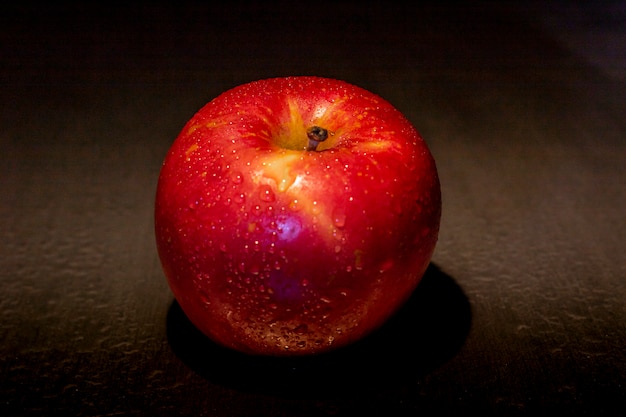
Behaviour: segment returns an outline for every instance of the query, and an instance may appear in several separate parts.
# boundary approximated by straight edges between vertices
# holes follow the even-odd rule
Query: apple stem
[[[315,151],[320,142],[325,141],[328,137],[328,130],[318,126],[313,126],[307,129],[308,144],[305,149],[308,151]]]

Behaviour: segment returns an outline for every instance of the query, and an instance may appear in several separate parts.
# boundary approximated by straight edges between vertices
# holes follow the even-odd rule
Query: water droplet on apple
[[[381,273],[383,273],[389,270],[393,267],[394,263],[395,262],[391,259],[390,259],[386,261],[380,266],[379,271]]]
[[[301,210],[302,207],[300,203],[296,198],[289,203],[289,208],[294,211],[298,211]]]
[[[303,334],[308,332],[308,326],[305,324],[301,324],[299,325],[293,329],[294,332],[298,334]]]
[[[345,225],[346,219],[346,215],[343,209],[337,207],[333,210],[332,214],[332,218],[334,225],[338,228],[343,228]]]
[[[275,201],[275,195],[270,186],[268,185],[261,185],[259,189],[260,191],[260,197],[262,201],[267,202],[271,202]]]
[[[245,194],[242,193],[235,196],[234,199],[235,202],[240,204],[245,202]]]
[[[346,241],[344,234],[341,229],[337,228],[334,228],[332,234],[335,239],[340,242],[345,243],[345,239]]]
[[[231,181],[236,184],[241,184],[243,181],[243,175],[239,172],[235,172],[231,177]]]
[[[196,276],[196,280],[195,284],[197,285],[201,285],[202,282],[206,280],[208,280],[208,275],[203,273],[198,273]]]
[[[203,289],[201,288],[197,290],[200,297],[200,299],[205,306],[207,306],[211,304],[210,298],[206,291]]]
[[[320,206],[319,206],[317,201],[313,201],[313,205],[311,210],[312,214],[316,216],[320,214],[321,210]]]

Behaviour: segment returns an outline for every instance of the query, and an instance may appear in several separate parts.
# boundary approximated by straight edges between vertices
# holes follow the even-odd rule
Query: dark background
[[[592,2],[419,2],[246,2],[109,4],[2,2],[0,17],[0,415],[134,416],[515,415],[623,415],[626,411],[626,170],[626,5],[620,1]],[[307,74],[341,78],[382,95],[408,116],[429,143],[440,170],[444,207],[440,239],[430,270],[405,308],[377,333],[353,347],[324,356],[294,360],[247,357],[215,347],[190,326],[169,291],[156,254],[153,232],[153,197],[162,158],[185,122],[204,104],[229,87],[264,77]]]

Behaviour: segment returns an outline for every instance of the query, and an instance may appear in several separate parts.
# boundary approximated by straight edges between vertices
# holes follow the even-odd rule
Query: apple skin
[[[417,131],[401,113],[379,96],[343,81],[316,77],[302,76],[260,80],[231,89],[208,103],[185,125],[164,160],[158,183],[155,208],[155,228],[158,253],[172,292],[190,321],[216,343],[249,354],[278,356],[316,354],[341,347],[358,340],[383,324],[407,299],[418,284],[429,263],[438,237],[441,212],[440,186],[434,159]],[[327,129],[329,137],[314,150],[306,150],[308,128],[313,125]]]

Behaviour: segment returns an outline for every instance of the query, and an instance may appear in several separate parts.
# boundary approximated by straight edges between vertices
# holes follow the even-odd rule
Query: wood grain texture
[[[19,3],[0,5],[0,337],[0,416],[202,415],[206,416],[441,415],[620,415],[626,412],[626,223],[623,216],[626,205],[626,87],[618,52],[603,60],[588,44],[595,39],[625,49],[618,2],[605,2],[584,14],[555,2],[514,7],[506,3],[342,3],[318,2],[314,11],[306,6],[244,2],[168,6],[133,3],[129,6]],[[230,87],[262,77],[310,74],[344,79],[380,94],[404,112],[426,138],[437,161],[441,177],[444,206],[440,239],[430,270],[409,303],[389,324],[360,344],[334,354],[299,360],[274,360],[245,357],[217,348],[197,333],[174,302],[158,263],[152,227],[153,197],[161,161],[181,127],[204,103]],[[594,38],[593,24],[603,29],[600,38]]]

